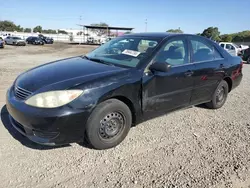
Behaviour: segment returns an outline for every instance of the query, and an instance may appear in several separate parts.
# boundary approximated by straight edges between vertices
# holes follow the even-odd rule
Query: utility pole
[[[147,32],[147,18],[145,21],[145,32]]]

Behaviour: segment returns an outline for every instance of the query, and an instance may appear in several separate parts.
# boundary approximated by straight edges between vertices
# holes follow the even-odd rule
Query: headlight
[[[25,101],[26,104],[32,106],[42,108],[54,108],[59,107],[71,102],[72,101],[78,97],[83,93],[83,90],[63,90],[59,91],[52,91],[41,93],[38,94],[33,96]]]

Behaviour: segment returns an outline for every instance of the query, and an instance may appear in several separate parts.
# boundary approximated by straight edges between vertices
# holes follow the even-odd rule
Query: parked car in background
[[[31,36],[26,39],[27,44],[42,45],[44,45],[44,42],[41,38],[37,37]]]
[[[102,45],[84,56],[79,56],[56,61],[31,69],[18,76],[7,92],[6,105],[10,116],[10,121],[14,128],[34,142],[47,145],[58,145],[87,140],[90,146],[97,149],[105,149],[114,147],[123,141],[129,131],[131,126],[174,110],[194,105],[205,103],[208,108],[215,109],[221,108],[225,104],[229,92],[238,86],[242,79],[242,62],[240,57],[231,55],[214,42],[202,36],[182,34],[171,34],[165,33],[147,33],[131,34],[118,37]]]
[[[247,45],[239,45],[239,47],[241,50],[245,50],[249,48],[249,46]]]
[[[241,51],[241,57],[244,62],[248,64],[250,64],[250,48],[248,48],[246,49]]]
[[[11,36],[9,36],[4,39],[6,46],[7,44],[12,45],[25,46],[26,44],[25,40],[19,37]]]
[[[4,48],[5,43],[3,39],[0,37],[0,48]]]
[[[227,42],[220,42],[219,45],[231,54],[231,55],[236,56],[240,55],[242,49],[237,45],[233,43]]]
[[[54,42],[54,40],[53,39],[40,34],[40,35],[37,36],[46,44],[53,44]]]

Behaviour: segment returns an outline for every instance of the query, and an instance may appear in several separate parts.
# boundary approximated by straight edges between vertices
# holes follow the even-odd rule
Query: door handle
[[[185,76],[189,77],[193,75],[193,71],[190,70],[184,73],[185,75]]]

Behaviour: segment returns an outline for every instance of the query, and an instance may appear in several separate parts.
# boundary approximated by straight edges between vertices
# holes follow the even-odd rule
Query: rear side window
[[[200,62],[207,61],[211,61],[223,58],[216,48],[212,45],[211,45],[204,40],[193,38],[190,39],[193,51],[193,62]]]

